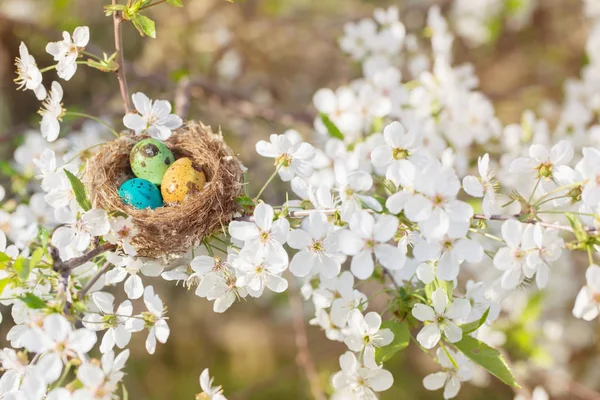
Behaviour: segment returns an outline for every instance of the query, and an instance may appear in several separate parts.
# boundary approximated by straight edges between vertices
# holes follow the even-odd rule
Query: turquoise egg
[[[159,189],[153,184],[147,180],[138,178],[132,178],[123,183],[119,189],[119,194],[124,203],[139,209],[144,209],[148,208],[153,209],[163,206],[163,201]]]
[[[166,171],[175,160],[173,153],[169,149],[163,142],[152,138],[148,138],[140,141],[134,146],[130,153],[130,165],[133,172],[136,177],[144,179],[156,185],[160,185]]]

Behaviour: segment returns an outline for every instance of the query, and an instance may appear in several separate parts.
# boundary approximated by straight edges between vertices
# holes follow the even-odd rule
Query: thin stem
[[[279,165],[269,178],[265,183],[255,198],[257,200],[258,200],[266,188],[268,186],[278,173],[281,167]]]
[[[300,218],[308,216],[314,213],[322,213],[329,216],[334,215],[334,213],[340,210],[334,209],[324,209],[320,210],[316,209],[311,209],[313,210],[304,210],[290,211],[288,215],[293,218]]]
[[[146,6],[140,8],[139,11],[141,11],[152,7],[166,2],[168,0],[159,0],[158,2],[150,4]]]
[[[385,276],[389,277],[390,280],[392,284],[397,290],[398,286],[395,281],[394,278],[388,270],[384,267],[383,268],[383,273],[382,271],[384,278]]]
[[[528,203],[531,204],[531,202],[534,196],[537,189],[542,178],[540,176],[536,182],[534,187],[528,200]]]
[[[581,183],[572,183],[574,184],[570,184],[559,187],[545,194],[538,199],[536,203],[532,205],[536,206],[540,204],[539,202],[547,197],[559,192],[563,190],[569,189],[569,188],[581,185]]]
[[[108,129],[110,130],[112,134],[116,137],[120,136],[116,130],[110,125],[101,119],[87,114],[83,113],[68,111],[64,114],[67,115],[81,117],[90,119],[103,125]]]
[[[106,143],[99,143],[82,150],[75,155],[75,156],[68,160],[65,164],[68,164],[72,162],[76,159],[80,157],[83,153],[88,151],[94,148],[104,145]]]
[[[546,210],[544,211],[538,211],[537,214],[563,214],[567,212],[571,214],[582,216],[586,216],[596,218],[599,216],[597,214],[587,213],[583,213],[572,211],[574,212],[568,211],[560,211],[550,210]]]
[[[83,298],[92,287],[99,279],[102,275],[106,273],[111,266],[110,262],[106,262],[102,268],[96,273],[96,275],[91,278],[83,288],[79,291],[78,296],[79,299]]]
[[[212,235],[211,238],[212,239],[217,241],[223,244],[227,247],[229,247],[238,249],[240,248],[216,236]]]
[[[557,196],[549,198],[546,199],[542,201],[538,201],[535,205],[537,207],[541,206],[542,205],[551,201],[563,198],[568,198],[568,196],[566,195],[560,195],[562,196]]]
[[[458,364],[456,362],[452,356],[449,352],[444,344],[443,340],[440,340],[440,346],[443,350],[448,358],[456,369],[458,370],[459,368]]]
[[[81,51],[81,54],[85,55],[91,58],[93,58],[99,61],[103,61],[103,59],[98,56],[93,54],[86,51]]]
[[[115,48],[117,55],[117,63],[118,65],[117,76],[119,83],[120,91],[124,104],[125,112],[130,114],[131,108],[129,99],[129,95],[126,77],[124,59],[123,55],[122,40],[121,24],[123,20],[119,12],[115,11],[113,14],[114,36]],[[118,0],[112,0],[112,5],[118,5]]]
[[[479,234],[490,239],[491,239],[504,243],[504,240],[500,238],[499,237],[480,230],[473,228],[468,229],[472,232]]]
[[[62,387],[62,386],[70,371],[72,366],[72,364],[70,361],[66,366],[62,374],[58,380],[54,385],[54,388]]]
[[[593,257],[592,250],[590,246],[588,246],[587,249],[588,258],[589,262],[589,265],[593,265],[594,263]]]
[[[487,216],[482,214],[474,214],[473,218],[475,219],[504,221],[509,220],[520,220],[517,218],[521,215],[491,215]],[[572,228],[567,226],[557,224],[547,223],[535,220],[527,220],[519,222],[533,224],[537,224],[544,227],[565,231],[574,232]]]
[[[410,338],[411,341],[417,345],[422,352],[428,356],[433,358],[431,354],[419,343],[411,333]]]
[[[54,69],[56,69],[57,65],[53,65],[42,69],[40,69],[40,73],[44,73]]]
[[[211,246],[205,238],[203,241],[203,242],[210,256],[214,258],[214,253]]]

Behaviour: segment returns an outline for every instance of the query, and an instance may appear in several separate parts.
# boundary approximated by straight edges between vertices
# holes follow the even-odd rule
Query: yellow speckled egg
[[[174,204],[181,203],[200,192],[206,183],[206,178],[204,173],[197,164],[190,159],[186,157],[178,159],[168,168],[163,177],[161,184],[161,192],[164,202],[168,204]]]

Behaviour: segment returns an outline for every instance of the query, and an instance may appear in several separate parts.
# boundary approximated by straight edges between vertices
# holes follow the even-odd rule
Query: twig
[[[298,352],[297,351],[296,363],[304,372],[309,384],[313,398],[317,400],[325,400],[326,398],[319,381],[319,377],[308,346],[308,341],[306,333],[306,326],[303,315],[302,302],[300,298],[296,287],[291,284],[288,293],[288,297],[292,313],[293,327],[295,334],[295,339]]]
[[[398,287],[397,283],[396,283],[394,278],[390,272],[384,267],[383,268],[383,274],[384,278],[385,276],[389,277],[389,278],[391,282],[394,287],[394,288],[398,289]]]
[[[78,298],[80,299],[84,297],[94,284],[98,281],[100,277],[104,274],[110,269],[111,265],[108,261],[103,266],[87,283],[78,293]]]
[[[121,24],[123,20],[119,12],[115,11],[113,14],[114,34],[115,48],[117,55],[117,61],[118,65],[117,76],[119,83],[121,95],[123,99],[126,114],[130,112],[131,108],[126,77],[124,59],[123,54],[122,41]],[[118,4],[117,0],[112,0],[113,6]]]
[[[73,258],[65,262],[60,257],[58,249],[54,246],[50,246],[50,255],[53,262],[52,267],[55,272],[59,273],[58,290],[59,294],[65,293],[65,302],[64,311],[67,315],[71,307],[71,303],[67,300],[68,284],[72,270],[77,267],[91,260],[102,253],[116,249],[116,245],[106,243],[96,247],[83,255],[79,257]]]
[[[109,243],[105,243],[91,250],[83,255],[79,257],[73,258],[63,263],[69,270],[71,270],[91,260],[97,256],[102,254],[106,252],[115,250],[117,247],[116,245]]]
[[[518,220],[523,223],[536,224],[544,227],[553,229],[566,231],[574,233],[574,231],[571,227],[558,224],[547,223],[533,219],[523,220],[524,221],[519,220],[520,214],[510,215],[491,215],[487,216],[482,214],[476,214],[472,217],[475,219],[484,220],[491,220],[504,221],[513,219],[514,220]],[[586,232],[595,232],[598,230],[593,227],[586,227]]]
[[[574,233],[574,231],[571,227],[563,225],[543,222],[534,219],[522,220],[524,221],[519,220],[520,214],[510,215],[491,215],[487,216],[482,214],[474,214],[472,219],[504,221],[513,219],[518,220],[523,223],[536,224],[547,228],[566,231]],[[293,218],[299,218],[308,216],[313,213],[318,212],[323,213],[326,215],[332,215],[339,210],[333,209],[326,209],[318,210],[315,209],[311,210],[306,210],[290,211],[289,216]],[[598,228],[592,227],[586,227],[586,232],[596,232]]]

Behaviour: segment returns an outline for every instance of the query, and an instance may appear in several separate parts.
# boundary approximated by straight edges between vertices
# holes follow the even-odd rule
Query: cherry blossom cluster
[[[296,129],[258,141],[255,151],[274,165],[272,174],[255,196],[239,196],[240,211],[225,229],[208,236],[170,262],[139,257],[133,240],[140,231],[130,216],[90,206],[81,172],[87,158],[109,139],[104,133],[121,134],[100,116],[78,115],[96,121],[61,138],[61,118],[69,113],[62,106],[63,88],[55,81],[47,92],[42,74],[55,68],[60,78],[69,81],[80,64],[114,73],[114,56],[100,58],[84,51],[90,39],[88,27],[81,27],[45,48],[57,64],[40,70],[24,43],[20,48],[16,83],[43,101],[40,133],[28,132],[11,167],[12,189],[0,212],[0,303],[10,308],[13,324],[6,338],[11,345],[1,350],[0,397],[7,399],[111,399],[124,397],[123,372],[134,333],[144,332],[146,350],[151,354],[170,337],[166,307],[152,284],[155,279],[177,282],[213,303],[213,311],[223,313],[240,300],[298,289],[315,312],[310,324],[320,328],[328,339],[344,343],[348,350],[339,357],[340,371],[331,376],[332,399],[372,399],[395,384],[386,362],[412,343],[439,365],[439,371],[423,377],[423,385],[448,399],[456,397],[465,381],[481,384],[490,373],[515,389],[523,379],[515,377],[499,347],[506,338],[502,327],[523,313],[522,305],[544,289],[561,288],[552,301],[571,310],[570,322],[593,321],[600,312],[600,267],[594,263],[600,244],[600,130],[593,117],[598,108],[599,24],[592,29],[587,48],[590,61],[579,79],[566,83],[564,106],[557,111],[555,128],[529,110],[523,113],[522,123],[502,126],[491,101],[480,90],[472,64],[453,65],[453,34],[437,6],[428,10],[426,32],[408,32],[400,20],[398,8],[377,9],[372,17],[346,24],[339,47],[362,66],[362,76],[337,88],[320,88],[314,95],[315,121],[309,144]],[[123,116],[122,125],[136,135],[145,134],[166,141],[183,122],[166,100],[152,100],[142,92],[131,95],[135,110]],[[201,399],[226,399],[205,369],[200,376]],[[287,189],[284,202],[268,204],[262,194],[277,177]],[[586,282],[565,284],[578,268]],[[599,15],[591,0],[585,10],[593,21]],[[479,27],[465,23],[460,34],[474,34]],[[556,349],[564,332],[560,332],[545,346]],[[588,259],[586,273],[576,254]],[[455,3],[455,13],[465,12],[461,1]],[[534,390],[541,399],[547,394],[541,387]],[[478,18],[477,8],[467,10]]]

